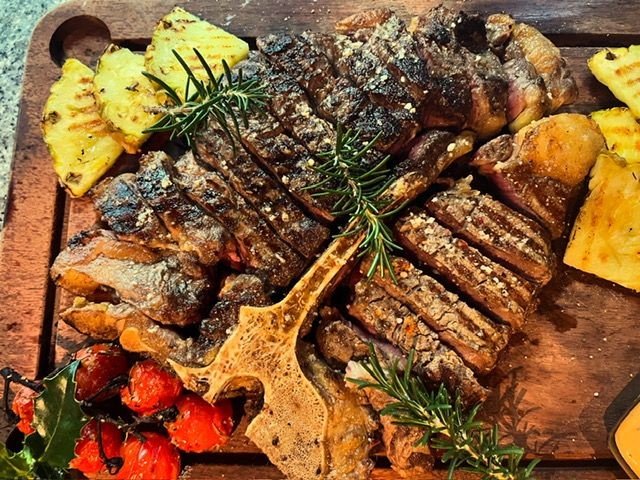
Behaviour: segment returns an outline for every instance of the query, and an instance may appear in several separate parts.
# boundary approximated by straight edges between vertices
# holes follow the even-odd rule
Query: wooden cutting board
[[[623,478],[607,447],[608,431],[640,392],[640,295],[563,266],[555,278],[544,290],[538,312],[530,319],[522,334],[515,338],[493,374],[485,380],[494,390],[485,407],[485,416],[500,423],[506,436],[526,448],[531,456],[544,458],[537,478]],[[65,4],[46,16],[35,29],[27,58],[18,125],[12,182],[5,228],[0,237],[0,365],[9,365],[29,376],[44,375],[83,339],[57,320],[57,311],[69,300],[48,279],[49,266],[70,234],[92,224],[95,217],[86,200],[69,200],[57,184],[39,128],[41,113],[49,88],[59,75],[59,66],[70,55],[92,64],[109,41],[142,51],[147,44],[155,23],[176,4],[172,1],[75,1]],[[490,13],[505,11],[543,31],[559,45],[577,80],[581,94],[576,104],[563,110],[585,113],[618,104],[611,94],[590,75],[585,60],[601,47],[640,43],[640,31],[635,23],[640,16],[640,2],[593,0],[544,1],[471,0],[443,3],[473,12]],[[192,0],[183,7],[252,42],[259,35],[274,31],[331,30],[334,21],[361,9],[388,6],[405,15],[420,13],[440,2],[420,0],[357,1],[323,0],[304,2],[293,0],[253,0],[221,1]],[[239,431],[224,452],[192,458],[194,478],[267,479],[283,478]],[[382,460],[373,478],[397,478]],[[424,478],[444,478],[442,470]]]

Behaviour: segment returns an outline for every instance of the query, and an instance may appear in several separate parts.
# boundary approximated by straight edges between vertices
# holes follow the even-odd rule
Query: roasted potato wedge
[[[592,119],[597,123],[605,138],[608,150],[612,151],[622,157],[630,163],[640,163],[640,126],[628,108],[617,107],[611,109],[596,111],[591,114]]]
[[[119,141],[128,153],[136,153],[149,135],[142,131],[158,121],[161,115],[149,113],[147,109],[159,105],[155,85],[141,73],[144,69],[144,55],[134,53],[125,48],[120,48],[111,44],[100,57],[93,82],[94,86],[94,94],[101,116],[107,123],[111,129],[114,137]]]
[[[599,152],[605,148],[605,142],[594,121],[581,114],[564,113],[541,119],[531,123],[517,132],[514,137],[515,143],[520,147],[520,157],[529,161],[537,175],[552,177],[569,186],[575,186],[584,181],[594,163]]]
[[[63,65],[61,78],[52,86],[50,95],[44,107],[42,127],[45,142],[53,159],[53,167],[62,184],[66,186],[73,196],[80,196],[87,192],[97,181],[115,162],[124,149],[112,136],[107,124],[100,116],[93,93],[93,71],[76,59],[68,59]]]
[[[627,48],[611,48],[603,50],[597,53],[588,60],[589,69],[598,80],[609,88],[615,96],[629,107],[635,118],[640,118],[640,45],[633,45]]]
[[[152,42],[147,49],[145,56],[145,66],[148,71],[165,82],[183,96],[188,76],[172,52],[173,49],[184,59],[197,78],[203,80],[207,79],[207,74],[193,50],[195,48],[200,52],[216,76],[223,74],[222,59],[231,67],[248,56],[249,48],[247,43],[222,29],[202,20],[181,8],[176,7],[158,23],[152,37]]]
[[[576,219],[564,257],[565,264],[614,282],[636,291],[640,291],[640,164],[631,164],[612,152],[605,152],[600,154],[592,171],[589,186],[589,194]]]

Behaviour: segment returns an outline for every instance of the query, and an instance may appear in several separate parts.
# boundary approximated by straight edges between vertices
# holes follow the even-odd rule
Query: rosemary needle
[[[483,480],[523,480],[530,479],[538,460],[531,461],[526,467],[519,466],[524,454],[523,449],[514,445],[503,446],[499,445],[499,431],[497,425],[490,429],[476,419],[480,404],[467,412],[463,410],[461,398],[457,394],[453,400],[444,385],[440,385],[437,391],[429,391],[422,380],[411,373],[415,351],[410,351],[403,375],[399,373],[396,361],[387,369],[383,368],[378,358],[374,346],[369,344],[370,351],[368,360],[360,364],[372,379],[368,380],[347,378],[361,388],[372,388],[383,392],[396,401],[386,406],[379,414],[394,417],[395,423],[416,427],[424,430],[424,434],[417,443],[443,452],[442,461],[449,464],[448,479],[453,479],[455,471],[459,468],[479,474]]]
[[[145,133],[158,132],[171,132],[171,138],[185,137],[188,146],[192,149],[196,135],[209,118],[216,122],[234,144],[234,131],[237,135],[241,121],[246,127],[248,113],[262,109],[268,96],[265,91],[265,85],[256,79],[244,80],[241,68],[234,77],[224,58],[222,62],[224,73],[217,78],[199,51],[194,48],[194,52],[207,75],[206,81],[199,80],[184,59],[173,49],[173,53],[187,75],[184,98],[163,80],[148,72],[141,72],[148,78],[159,85],[166,93],[170,104],[147,109],[152,113],[164,114],[160,120],[144,131]]]
[[[366,276],[370,279],[377,271],[382,276],[388,274],[395,283],[396,279],[390,256],[391,251],[402,249],[394,241],[392,232],[385,222],[386,218],[396,213],[397,209],[385,213],[385,208],[389,206],[389,202],[381,199],[381,195],[395,179],[387,167],[389,156],[384,157],[373,166],[369,166],[367,161],[368,155],[379,138],[380,133],[364,144],[361,140],[359,132],[350,129],[346,130],[338,123],[335,148],[317,155],[324,163],[313,168],[322,174],[322,180],[305,188],[314,190],[313,196],[336,196],[332,213],[337,217],[345,216],[349,218],[349,226],[339,236],[348,236],[365,232],[365,236],[360,248],[359,256],[371,256],[371,264]]]

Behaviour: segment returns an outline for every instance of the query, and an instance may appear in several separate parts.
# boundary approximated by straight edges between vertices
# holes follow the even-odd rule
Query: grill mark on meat
[[[153,210],[143,199],[135,183],[135,174],[126,173],[113,178],[106,179],[91,190],[91,196],[94,206],[101,216],[101,220],[108,225],[110,229],[116,233],[120,239],[142,244],[155,248],[177,249],[177,245],[173,241],[171,236]]]
[[[535,297],[537,286],[486,257],[462,239],[454,237],[450,231],[438,223],[424,211],[416,208],[412,208],[399,219],[395,226],[398,239],[403,246],[416,255],[419,260],[438,272],[478,304],[504,322],[519,330],[528,314],[536,308]]]
[[[83,231],[70,239],[67,248],[58,255],[51,268],[51,277],[57,285],[77,295],[87,296],[98,292],[105,287],[112,289],[120,300],[132,305],[151,318],[162,323],[182,326],[196,322],[201,318],[200,313],[209,297],[211,286],[206,273],[191,254],[180,252],[159,251],[137,244],[118,240],[114,233],[106,230]]]
[[[484,397],[485,390],[478,384],[471,370],[466,367],[458,355],[440,342],[436,333],[417,315],[378,286],[364,280],[355,285],[354,297],[348,308],[349,314],[360,321],[368,330],[396,346],[406,355],[413,349],[415,350],[415,365],[417,370],[434,384],[444,383],[453,391],[459,387],[469,397]]]
[[[237,192],[257,210],[283,241],[307,258],[312,258],[320,249],[329,236],[329,230],[317,221],[306,214],[291,198],[286,190],[270,175],[266,172],[244,151],[233,152],[226,138],[209,130],[206,140],[200,143],[198,147],[199,158],[222,174],[233,188]]]
[[[438,333],[440,339],[452,347],[474,371],[484,374],[492,369],[500,352],[508,343],[510,331],[507,326],[494,323],[479,312],[469,306],[456,295],[448,291],[438,282],[420,271],[405,259],[396,257],[392,259],[392,264],[397,276],[397,283],[376,274],[373,281],[389,295],[402,303],[422,318],[431,329]],[[361,267],[361,274],[369,266],[366,261]]]
[[[235,193],[219,173],[207,170],[199,165],[191,154],[185,154],[175,163],[173,172],[177,183],[191,199],[229,228],[240,247],[240,254],[245,264],[271,284],[278,287],[286,286],[301,273],[305,266],[305,260],[275,235],[262,218],[246,202],[243,197]]]
[[[542,286],[551,279],[555,265],[555,259],[548,234],[538,223],[513,210],[490,196],[472,188],[470,184],[472,176],[458,181],[451,189],[437,194],[427,201],[425,205],[428,212],[455,234],[482,250],[488,255],[504,263],[519,273],[532,279]]]
[[[258,39],[258,47],[274,66],[291,76],[305,89],[315,104],[319,115],[333,123],[341,123],[347,127],[359,130],[364,140],[369,140],[379,133],[381,134],[375,147],[384,152],[397,153],[415,135],[414,131],[403,131],[401,123],[387,110],[371,103],[367,95],[347,78],[334,75],[335,67],[331,61],[331,48],[334,40],[334,36],[305,31],[302,35],[292,36],[284,34],[269,35]],[[319,82],[310,81],[318,74],[324,75],[325,87],[318,88]]]
[[[270,300],[265,290],[265,284],[258,276],[245,274],[227,276],[220,292],[218,301],[214,305],[208,317],[202,320],[200,327],[200,333],[212,342],[214,346],[220,347],[229,336],[237,324],[241,306],[245,305],[258,307],[269,305]]]
[[[215,265],[221,257],[234,261],[237,259],[236,246],[231,235],[223,225],[185,197],[175,184],[170,174],[170,159],[164,152],[154,152],[144,156],[140,162],[140,168],[136,174],[136,184],[142,196],[163,222],[165,226],[182,250],[195,253],[203,264],[208,266]]]
[[[322,176],[311,167],[316,163],[309,151],[304,147],[287,135],[281,123],[267,112],[250,112],[247,116],[248,126],[240,125],[240,139],[245,149],[288,190],[291,195],[303,205],[308,212],[316,218],[330,223],[335,219],[331,212],[334,202],[333,197],[313,197],[308,187],[319,182]],[[216,157],[227,159],[238,154],[227,141],[224,133],[211,124],[207,130],[200,136],[196,146],[199,156],[206,162],[212,160],[207,154],[207,149],[216,153]],[[258,71],[262,68],[260,64],[252,60],[250,59],[239,63],[235,71],[242,68],[244,79],[258,78]],[[217,168],[214,161],[212,167]]]

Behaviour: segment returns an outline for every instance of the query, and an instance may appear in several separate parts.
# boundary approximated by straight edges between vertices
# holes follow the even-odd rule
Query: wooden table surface
[[[640,295],[568,268],[561,267],[554,280],[544,289],[539,310],[529,321],[522,334],[515,338],[493,374],[485,380],[494,390],[485,407],[485,415],[499,423],[508,438],[525,447],[530,455],[544,460],[536,478],[608,479],[624,477],[607,448],[607,433],[640,392],[639,364],[640,352]],[[0,237],[0,365],[9,365],[29,376],[42,376],[84,339],[57,320],[57,311],[70,300],[48,280],[48,268],[69,235],[94,223],[95,215],[85,200],[69,200],[58,186],[38,125],[49,86],[57,79],[60,64],[70,55],[92,64],[109,41],[135,49],[144,50],[156,22],[177,3],[169,0],[135,1],[71,1],[46,16],[36,28],[27,58],[6,227]],[[561,47],[581,90],[576,104],[563,110],[583,113],[618,104],[611,94],[589,74],[585,60],[601,47],[640,43],[640,2],[604,1],[465,1],[443,3],[478,13],[509,12],[519,20],[534,25]],[[331,30],[334,21],[364,8],[388,6],[407,16],[420,13],[440,2],[417,0],[360,1],[322,0],[307,2],[292,0],[253,0],[221,1],[192,0],[183,7],[252,42],[256,36],[273,31]],[[239,432],[225,451],[207,458],[195,457],[194,477],[214,478],[283,478]],[[393,472],[383,467],[376,470],[374,478],[396,478]],[[436,472],[427,478],[442,478],[443,472]]]

